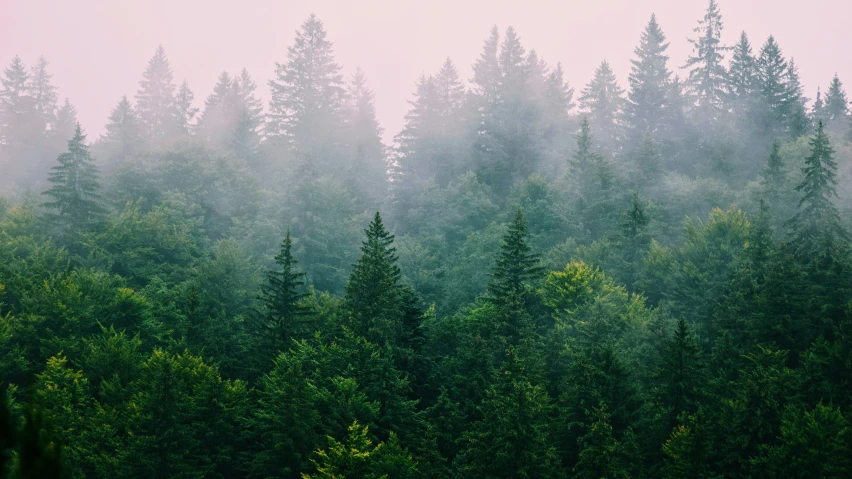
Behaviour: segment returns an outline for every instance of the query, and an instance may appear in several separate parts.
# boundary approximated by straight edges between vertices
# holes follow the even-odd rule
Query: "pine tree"
[[[76,108],[70,102],[68,98],[66,98],[61,108],[58,109],[53,129],[50,136],[55,147],[56,151],[62,151],[70,139],[74,136],[77,124],[78,125]]]
[[[393,246],[394,236],[385,229],[381,216],[377,211],[369,227],[365,230],[366,238],[361,247],[362,255],[354,265],[346,287],[345,301],[352,321],[353,331],[380,345],[385,343],[398,344],[402,331],[401,303],[403,286],[401,282],[401,271],[397,264],[398,257]]]
[[[668,57],[665,53],[669,45],[664,34],[656,20],[656,16],[652,15],[650,21],[641,35],[640,44],[634,51],[637,59],[631,61],[632,65],[629,80],[630,87],[625,108],[625,112],[633,141],[638,142],[644,134],[654,134],[664,127],[666,118],[670,113],[669,96],[671,73],[667,67]]]
[[[773,142],[769,156],[762,172],[761,190],[764,196],[771,205],[778,206],[780,197],[787,185],[787,178],[785,166],[782,158],[780,154],[780,142]]]
[[[180,86],[177,94],[175,98],[174,111],[175,117],[174,121],[179,134],[184,136],[191,135],[194,131],[194,126],[192,122],[199,110],[198,108],[193,106],[194,95],[185,80]]]
[[[835,74],[825,96],[825,106],[823,114],[826,127],[832,130],[842,131],[847,125],[849,109],[849,101],[837,74]],[[838,128],[834,128],[836,124]]]
[[[614,187],[612,173],[604,156],[599,153],[592,134],[589,122],[584,115],[580,124],[580,130],[576,136],[577,147],[571,158],[568,171],[577,196],[576,210],[582,222],[582,235],[590,240],[597,239],[605,235],[612,222],[614,194],[610,190]]]
[[[259,352],[261,361],[273,360],[280,350],[285,349],[292,340],[303,338],[311,333],[304,323],[311,312],[310,308],[303,304],[303,300],[310,295],[304,291],[305,274],[295,269],[298,262],[291,254],[292,240],[288,231],[280,246],[280,251],[275,257],[275,263],[281,267],[280,271],[267,271],[266,282],[261,288],[261,293],[258,299],[262,306],[261,311],[255,313],[257,323],[257,332],[263,339],[263,347]]]
[[[786,83],[788,94],[787,100],[784,109],[787,125],[787,132],[793,139],[803,135],[808,131],[810,127],[806,109],[806,104],[809,100],[804,95],[804,90],[800,80],[798,69],[793,58],[791,58],[788,65]]]
[[[239,158],[243,158],[251,163],[257,163],[261,138],[261,129],[263,125],[263,109],[261,100],[256,97],[256,85],[249,74],[247,69],[243,68],[238,79],[234,79],[234,87],[237,100],[237,115],[236,122],[230,143],[230,147]]]
[[[495,265],[490,275],[490,280],[486,287],[488,294],[487,299],[499,307],[510,307],[525,304],[529,299],[531,285],[542,277],[544,270],[540,263],[540,255],[533,252],[527,241],[528,237],[527,232],[528,224],[519,208],[503,237],[499,252],[496,254]]]
[[[482,52],[473,67],[474,75],[473,81],[474,85],[474,93],[479,97],[482,104],[494,104],[498,101],[500,85],[502,82],[502,70],[498,59],[499,43],[499,31],[495,25],[490,31],[489,37],[485,41]]]
[[[631,197],[629,210],[623,213],[618,242],[622,252],[623,272],[622,281],[630,292],[634,292],[641,271],[643,259],[650,246],[651,239],[647,232],[647,228],[650,222],[650,218],[646,212],[644,204],[636,192]]]
[[[197,129],[200,136],[210,143],[222,147],[223,139],[227,137],[233,113],[234,100],[233,95],[234,91],[231,76],[224,70],[219,76],[211,94],[206,98],[204,109],[199,117]]]
[[[584,89],[579,99],[580,106],[588,112],[588,117],[592,127],[607,148],[615,148],[620,138],[620,126],[619,118],[622,112],[623,98],[623,89],[619,87],[614,73],[607,62],[603,61],[596,71],[593,79]]]
[[[37,110],[42,117],[43,123],[49,128],[53,128],[55,124],[58,107],[57,102],[56,87],[51,84],[52,75],[47,70],[48,63],[44,56],[40,56],[36,65],[32,67],[30,78],[29,89]]]
[[[124,163],[141,151],[144,145],[136,112],[125,94],[111,112],[103,135],[100,140],[106,148],[108,161],[116,166]]]
[[[357,68],[348,87],[346,104],[344,108],[346,116],[347,141],[353,160],[349,168],[347,184],[358,200],[358,210],[362,211],[377,207],[387,194],[387,164],[384,145],[381,139],[383,131],[376,118],[374,94],[367,86],[366,78],[362,70]]]
[[[52,199],[42,205],[53,211],[47,215],[47,219],[56,227],[59,233],[73,235],[85,231],[98,223],[104,211],[100,203],[100,198],[97,168],[89,154],[85,141],[86,137],[78,124],[73,138],[68,141],[68,151],[57,158],[59,164],[53,167],[48,180],[53,186],[42,194]]]
[[[814,104],[812,108],[812,116],[815,121],[823,120],[824,121],[826,120],[825,115],[825,103],[823,100],[821,90],[818,86],[816,98]]]
[[[604,404],[600,404],[594,411],[593,421],[588,428],[587,434],[579,439],[580,452],[578,461],[573,468],[574,477],[581,479],[597,479],[601,478],[614,479],[625,479],[630,477],[628,466],[625,462],[624,447],[613,435],[609,415]]]
[[[815,136],[810,140],[811,154],[806,158],[802,170],[804,177],[795,189],[802,194],[798,207],[799,211],[788,222],[792,234],[791,245],[800,257],[806,259],[813,259],[817,257],[828,258],[844,251],[849,240],[849,235],[843,226],[837,209],[831,199],[836,196],[836,163],[833,158],[834,151],[825,132],[823,123],[819,121]]]
[[[24,64],[20,57],[15,56],[8,67],[4,71],[4,76],[1,81],[3,89],[0,93],[0,147],[6,162],[14,160],[22,172],[18,179],[33,180],[38,171],[40,175],[39,154],[45,131],[43,116],[37,109],[37,104],[30,91],[30,77]],[[9,175],[10,179],[14,179],[13,175]]]
[[[338,153],[342,123],[340,119],[345,94],[343,78],[334,57],[331,43],[321,21],[313,13],[302,25],[296,36],[294,44],[288,48],[287,63],[276,63],[275,78],[269,81],[271,94],[267,127],[267,137],[281,147],[293,150],[302,159],[308,158],[317,164],[321,172],[333,172],[340,167]]]
[[[777,135],[787,132],[789,123],[789,106],[791,99],[791,92],[788,86],[788,64],[773,36],[770,36],[762,47],[757,61],[758,69],[758,93],[760,97],[758,116],[759,125],[765,133]]]
[[[685,319],[680,318],[671,337],[664,341],[664,351],[657,375],[659,386],[655,392],[659,403],[664,409],[666,419],[661,426],[666,433],[677,425],[677,419],[682,412],[695,413],[700,403],[703,385],[702,380],[703,376],[702,365],[699,356],[699,349],[694,335]]]
[[[689,40],[693,47],[693,52],[683,68],[691,68],[689,72],[689,81],[691,89],[696,98],[697,105],[703,121],[712,121],[718,119],[719,114],[723,107],[727,74],[723,65],[724,52],[730,48],[721,45],[721,34],[723,27],[722,18],[715,0],[710,0],[705,15],[693,31],[698,34],[697,38]]]
[[[745,30],[740,35],[739,41],[732,48],[732,55],[728,70],[726,89],[728,99],[735,110],[748,108],[753,100],[758,88],[758,78],[757,61],[753,54],[751,45]]]
[[[172,68],[161,44],[155,52],[154,56],[149,60],[145,70],[136,95],[136,108],[141,132],[146,141],[153,146],[173,137],[178,127],[175,123],[176,115],[175,88]]]

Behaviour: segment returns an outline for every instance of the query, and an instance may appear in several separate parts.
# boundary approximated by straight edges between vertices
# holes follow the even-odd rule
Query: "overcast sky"
[[[16,53],[30,66],[42,53],[48,60],[61,98],[69,97],[91,139],[100,134],[110,110],[124,93],[133,98],[146,63],[161,42],[174,68],[176,84],[187,79],[200,107],[223,69],[233,73],[245,66],[258,84],[265,103],[268,99],[267,81],[273,76],[275,61],[283,62],[297,29],[312,11],[324,22],[340,65],[348,76],[358,65],[364,70],[375,93],[379,119],[389,140],[400,129],[415,80],[421,72],[433,73],[448,55],[455,62],[465,80],[471,77],[471,68],[491,27],[514,26],[527,50],[534,49],[552,65],[562,62],[569,83],[579,91],[603,58],[609,60],[625,87],[633,50],[652,11],[670,41],[670,68],[678,70],[692,48],[686,40],[707,6],[707,0],[560,0],[556,1],[446,0],[310,0],[0,0],[0,59],[5,67]],[[836,71],[848,89],[852,86],[852,0],[719,0],[724,23],[723,41],[729,45],[746,29],[756,51],[770,33],[774,34],[787,57],[795,57],[808,96],[813,99],[818,85],[825,88]]]

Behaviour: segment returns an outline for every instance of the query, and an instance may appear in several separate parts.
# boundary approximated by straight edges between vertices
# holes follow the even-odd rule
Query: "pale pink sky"
[[[176,83],[187,79],[200,108],[222,69],[233,73],[246,66],[257,83],[265,104],[268,99],[267,81],[274,75],[274,61],[283,62],[298,27],[312,11],[324,22],[340,63],[347,75],[361,65],[376,93],[377,114],[389,140],[400,128],[417,75],[435,71],[447,56],[453,59],[465,79],[471,78],[471,68],[492,25],[514,26],[527,50],[533,48],[552,65],[562,61],[569,83],[579,91],[604,57],[611,63],[624,87],[639,34],[653,11],[670,41],[671,68],[680,67],[691,49],[686,40],[706,8],[707,0],[563,0],[559,1],[443,0],[321,0],[305,1],[283,0],[0,0],[0,60],[4,68],[16,53],[30,66],[41,53],[49,60],[60,98],[69,97],[77,108],[80,121],[93,139],[101,133],[110,110],[123,94],[134,95],[144,66],[158,44],[163,44],[174,68]],[[826,87],[836,70],[852,94],[852,27],[852,0],[719,0],[725,27],[723,41],[731,45],[745,28],[756,51],[770,33],[774,34],[787,57],[795,57],[808,96],[814,98],[817,86]]]

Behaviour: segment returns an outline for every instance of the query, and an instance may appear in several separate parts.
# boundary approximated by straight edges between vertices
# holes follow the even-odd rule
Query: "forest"
[[[87,136],[69,99],[60,102],[47,59],[12,58],[2,72],[0,94],[0,478],[268,478],[333,479],[570,478],[852,478],[852,107],[839,77],[827,78],[814,99],[806,98],[797,66],[773,36],[722,44],[723,18],[717,0],[710,0],[691,40],[692,54],[683,66],[668,59],[669,39],[653,14],[637,37],[628,79],[619,79],[605,60],[584,87],[570,84],[560,64],[548,65],[512,27],[488,31],[469,79],[449,60],[416,81],[403,127],[388,145],[376,115],[375,95],[362,71],[341,67],[320,17],[305,19],[262,92],[246,70],[221,73],[203,105],[175,75],[163,45],[154,48],[134,95],[118,98],[100,137]]]

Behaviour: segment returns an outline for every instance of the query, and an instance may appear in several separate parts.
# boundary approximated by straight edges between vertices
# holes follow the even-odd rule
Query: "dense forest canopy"
[[[693,52],[682,66],[669,61],[666,28],[652,15],[638,37],[628,78],[618,78],[604,59],[587,85],[570,84],[560,64],[549,64],[511,27],[489,31],[468,79],[450,59],[417,80],[403,128],[385,145],[368,77],[338,64],[325,27],[315,15],[305,20],[263,91],[247,70],[221,72],[203,105],[175,75],[163,45],[143,67],[137,92],[118,98],[101,136],[92,139],[77,122],[75,105],[58,97],[47,59],[12,58],[2,73],[0,121],[0,477],[19,478],[659,478],[851,477],[852,468],[852,111],[840,77],[827,78],[814,99],[805,98],[796,63],[783,53],[783,38],[752,39],[744,31],[733,46],[722,44],[723,17],[717,1],[711,0],[690,41]]]

